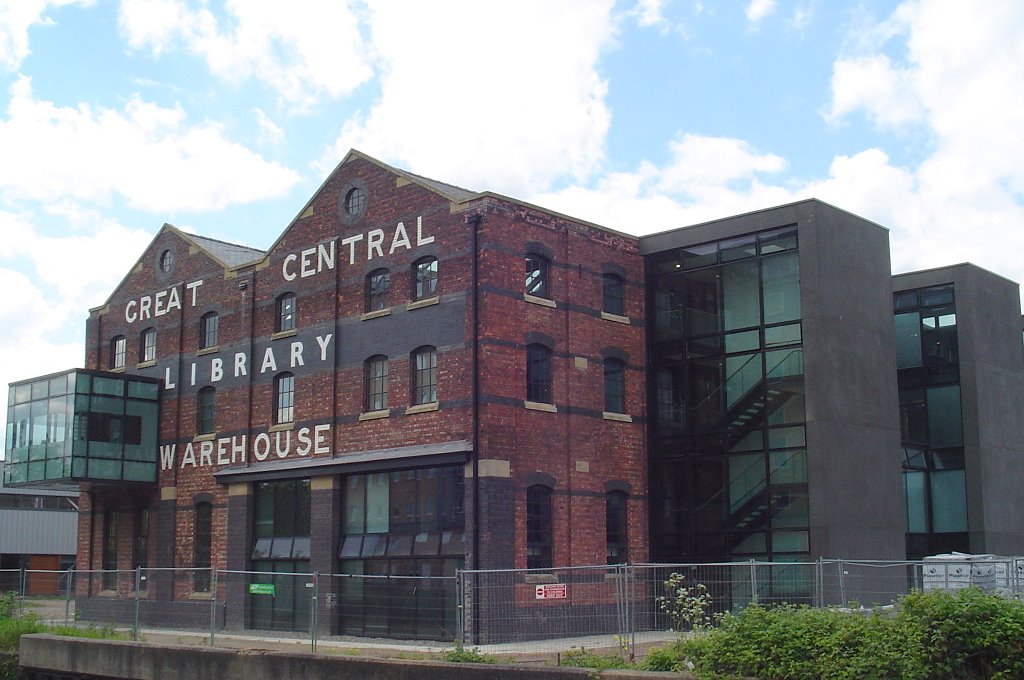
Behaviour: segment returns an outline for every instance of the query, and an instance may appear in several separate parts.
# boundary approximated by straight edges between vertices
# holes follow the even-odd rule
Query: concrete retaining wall
[[[560,668],[533,666],[504,666],[421,661],[368,659],[266,651],[156,645],[140,642],[96,640],[45,635],[26,635],[21,638],[20,663],[25,670],[54,674],[80,675],[127,680],[156,680],[160,678],[188,678],[192,680],[223,680],[227,678],[245,678],[249,680],[280,680],[284,678],[302,678],[309,680],[563,680],[571,678],[584,679],[588,677],[587,669]],[[603,671],[602,678],[621,680],[669,677],[665,674],[633,671]]]

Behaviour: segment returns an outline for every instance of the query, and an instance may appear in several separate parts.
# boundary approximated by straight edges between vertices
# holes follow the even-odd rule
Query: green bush
[[[458,663],[486,663],[490,664],[497,663],[497,659],[494,657],[481,652],[475,648],[464,648],[461,643],[456,643],[454,648],[446,651],[442,653],[442,659],[449,662]]]
[[[938,591],[908,595],[900,601],[894,613],[867,613],[785,606],[770,608],[753,606],[737,615],[725,615],[716,629],[699,638],[679,641],[675,646],[656,652],[647,668],[654,670],[680,669],[688,661],[694,663],[694,673],[703,678],[751,676],[766,680],[817,678],[833,680],[868,678],[959,680],[1024,677],[1024,603],[971,589],[952,593]]]
[[[11,618],[0,621],[0,651],[17,654],[18,650],[20,637],[24,634],[44,632],[45,628],[34,615],[29,614],[19,618]]]
[[[616,654],[598,654],[581,647],[574,647],[560,656],[559,666],[588,668],[600,670],[611,669],[626,669],[636,667],[633,663]]]

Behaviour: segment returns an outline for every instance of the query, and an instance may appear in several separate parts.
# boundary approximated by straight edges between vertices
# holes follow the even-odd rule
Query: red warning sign
[[[542,600],[555,599],[566,599],[567,595],[567,584],[545,584],[536,586],[536,599]]]

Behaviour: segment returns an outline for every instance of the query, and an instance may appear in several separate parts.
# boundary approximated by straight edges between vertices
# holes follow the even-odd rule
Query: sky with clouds
[[[836,2],[821,0],[515,0],[290,0],[0,0],[0,384],[82,365],[86,310],[102,304],[164,222],[205,235],[267,249],[350,147],[420,174],[476,190],[491,190],[633,234],[644,234],[817,196],[890,228],[894,272],[970,261],[1020,282],[1024,276],[1024,14],[1021,0],[931,0]]]

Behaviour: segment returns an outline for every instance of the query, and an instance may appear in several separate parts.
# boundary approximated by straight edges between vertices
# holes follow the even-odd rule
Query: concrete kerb
[[[233,649],[75,638],[40,634],[22,636],[20,650],[22,667],[53,673],[84,674],[101,677],[146,680],[167,677],[186,677],[198,680],[222,680],[226,677],[244,677],[248,680],[278,680],[282,677],[302,677],[311,680],[387,680],[440,679],[461,680],[508,679],[554,680],[591,677],[592,671],[585,669],[534,665],[466,664],[424,660],[366,658],[259,649]],[[601,672],[601,676],[618,680],[667,677],[662,673],[610,670]],[[673,673],[673,677],[693,677]]]

